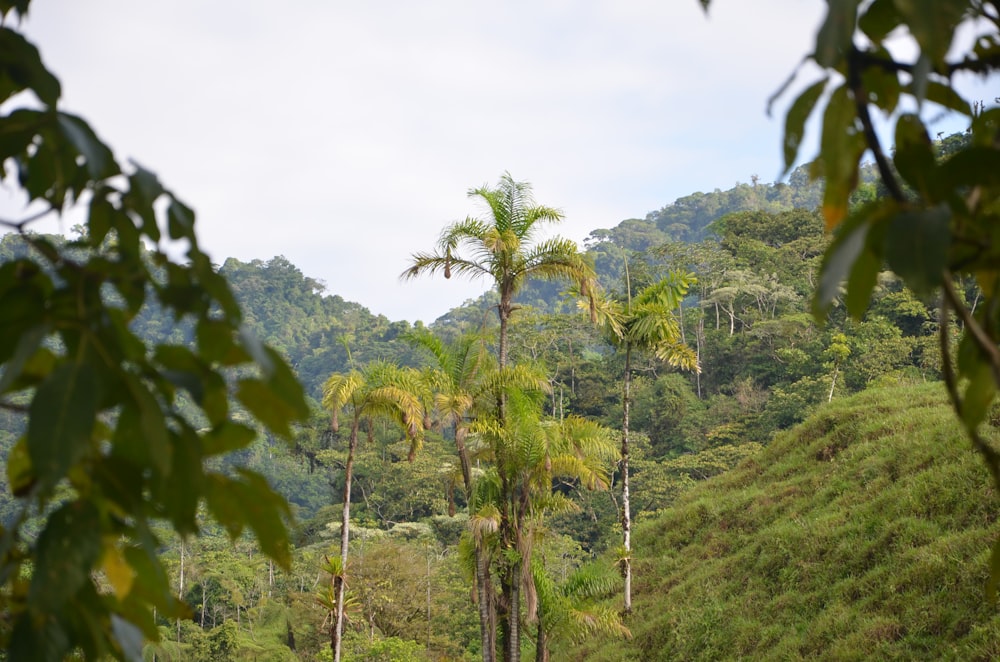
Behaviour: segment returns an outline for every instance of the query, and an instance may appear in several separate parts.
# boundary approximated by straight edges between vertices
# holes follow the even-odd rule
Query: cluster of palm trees
[[[622,304],[599,299],[594,271],[573,242],[559,238],[534,241],[543,226],[563,219],[559,210],[535,204],[529,183],[517,182],[505,172],[497,186],[471,189],[469,195],[485,204],[485,218],[470,217],[444,228],[434,252],[415,254],[402,279],[437,273],[489,279],[498,293],[499,340],[494,354],[485,336],[469,336],[449,345],[425,330],[412,333],[411,339],[432,356],[431,367],[421,371],[379,361],[345,375],[334,375],[325,383],[323,404],[330,410],[335,430],[343,412],[352,418],[345,477],[340,563],[333,577],[334,617],[330,635],[335,662],[340,662],[350,519],[351,473],[360,430],[364,427],[371,436],[375,420],[394,422],[411,443],[411,460],[420,447],[428,426],[439,426],[454,442],[470,521],[465,541],[473,565],[484,662],[495,662],[499,645],[504,662],[520,661],[523,602],[525,621],[537,623],[536,660],[547,660],[549,637],[568,632],[583,633],[589,628],[626,632],[617,614],[598,610],[575,629],[558,627],[572,621],[567,610],[608,584],[590,574],[561,586],[549,581],[532,556],[534,542],[543,534],[545,514],[572,507],[572,502],[552,487],[557,478],[591,489],[609,489],[616,461],[623,462],[625,547],[629,546],[628,482],[628,362],[633,348],[652,348],[677,366],[696,367],[694,356],[681,342],[673,313],[691,281],[690,276],[663,282]],[[508,326],[517,292],[531,278],[571,281],[578,289],[593,320],[602,322],[610,337],[626,351],[625,418],[620,455],[610,430],[576,417],[547,421],[541,412],[549,385],[543,374],[526,365],[511,365],[508,359]],[[625,612],[632,610],[628,590],[631,569],[627,562]]]

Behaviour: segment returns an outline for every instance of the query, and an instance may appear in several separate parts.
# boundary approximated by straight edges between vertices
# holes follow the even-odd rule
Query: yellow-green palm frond
[[[624,310],[621,303],[603,294],[595,289],[589,299],[578,286],[571,290],[571,295],[577,298],[577,308],[583,311],[589,311],[593,321],[601,327],[612,344],[617,344],[624,338],[625,332]]]
[[[687,345],[681,342],[664,343],[657,346],[655,350],[655,355],[660,359],[665,361],[670,365],[676,368],[700,373],[701,371],[697,355],[693,349]]]
[[[633,637],[630,631],[622,622],[620,613],[615,610],[603,606],[591,605],[584,609],[577,609],[572,611],[570,617],[573,622],[573,628],[577,633],[574,637],[575,641],[579,642],[595,635],[608,635],[629,638]]]
[[[579,512],[580,505],[567,496],[560,492],[550,492],[538,495],[533,501],[531,506],[536,513],[545,513],[554,515]]]
[[[610,473],[607,467],[574,455],[559,455],[551,459],[551,473],[553,477],[577,481],[588,490],[607,489],[610,485]]]
[[[515,397],[518,393],[527,395],[532,393],[543,394],[551,394],[551,386],[545,374],[536,367],[523,364],[505,366],[502,370],[493,370],[484,375],[478,391],[479,394],[488,394],[494,398],[503,393]]]
[[[670,343],[680,341],[680,330],[678,322],[669,309],[659,306],[645,305],[639,306],[635,306],[627,324],[626,339],[641,348],[655,347],[664,342]]]
[[[324,382],[322,404],[331,414],[331,429],[336,433],[339,427],[339,415],[341,410],[352,401],[353,396],[360,388],[363,382],[363,376],[356,370],[346,374],[334,373]]]

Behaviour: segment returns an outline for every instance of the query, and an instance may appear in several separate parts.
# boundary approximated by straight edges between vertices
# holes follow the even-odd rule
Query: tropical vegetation
[[[481,211],[444,228],[433,251],[415,253],[402,279],[439,274],[483,279],[486,293],[429,324],[391,321],[331,293],[280,255],[267,261],[211,263],[198,245],[194,212],[147,169],[119,161],[83,119],[59,109],[59,83],[16,27],[0,27],[1,161],[39,213],[0,222],[9,232],[0,238],[0,482],[0,640],[3,659],[288,660],[813,659],[994,659],[1000,628],[990,596],[1000,576],[995,495],[1000,488],[996,258],[992,247],[999,171],[996,108],[958,95],[951,76],[1000,67],[1000,12],[993,1],[831,3],[809,59],[820,78],[800,91],[785,116],[786,183],[752,183],[683,197],[643,218],[593,231],[583,247],[539,232],[563,217],[508,173],[468,194]],[[68,237],[35,234],[37,219],[79,207],[85,219]],[[965,114],[969,130],[931,141],[928,116],[938,108]],[[794,168],[811,114],[822,115],[819,156]],[[964,53],[949,50],[954,34],[973,23],[982,35]],[[873,110],[895,119],[892,150],[873,128]],[[916,47],[904,61],[888,42],[908,33]],[[165,251],[164,237],[187,243],[183,262]],[[23,16],[29,2],[0,3],[4,15]]]

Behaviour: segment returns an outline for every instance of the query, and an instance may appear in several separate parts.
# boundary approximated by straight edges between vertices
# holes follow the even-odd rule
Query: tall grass
[[[985,594],[990,550],[998,535],[996,498],[987,471],[960,430],[938,385],[872,390],[825,407],[796,428],[776,437],[765,451],[731,471],[690,489],[673,507],[636,528],[635,613],[629,625],[635,637],[629,642],[593,642],[555,659],[626,660],[848,660],[921,659],[1000,660],[1000,616]]]

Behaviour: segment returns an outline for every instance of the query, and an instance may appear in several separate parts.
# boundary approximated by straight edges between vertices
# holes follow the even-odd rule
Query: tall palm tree
[[[499,297],[497,308],[499,322],[498,361],[501,371],[507,367],[509,318],[515,309],[514,297],[530,278],[573,281],[593,305],[596,285],[595,272],[574,242],[559,237],[535,241],[545,225],[561,221],[564,215],[557,209],[535,204],[528,182],[517,182],[506,171],[494,189],[486,185],[469,191],[468,196],[483,202],[486,218],[469,217],[444,228],[434,252],[413,253],[411,266],[400,275],[402,279],[411,279],[425,273],[442,273],[447,279],[454,273],[467,277],[491,279]],[[519,654],[519,631],[516,623],[519,612],[518,596],[508,596],[505,616],[511,622],[504,650],[505,659],[516,659]],[[494,662],[496,618],[480,604],[480,621],[484,662]],[[489,579],[481,574],[488,569],[477,546],[477,580],[481,583]],[[506,398],[501,391],[497,401],[497,421],[505,421]]]
[[[488,532],[497,549],[489,550],[497,559],[501,596],[501,629],[505,661],[516,662],[520,659],[520,606],[522,594],[526,596],[528,620],[534,620],[537,606],[531,572],[533,541],[546,512],[564,510],[572,507],[572,503],[559,492],[553,492],[553,481],[560,480],[592,489],[605,488],[610,484],[610,472],[616,453],[607,430],[592,422],[576,417],[568,417],[560,421],[543,421],[541,417],[542,399],[538,396],[545,391],[526,392],[512,389],[507,393],[509,404],[504,422],[483,415],[470,426],[470,438],[487,449],[493,464],[477,483],[471,507],[478,532]]]
[[[622,398],[623,411],[620,468],[622,483],[622,522],[623,536],[622,573],[624,577],[624,612],[627,616],[632,611],[631,590],[631,520],[629,482],[631,375],[633,352],[637,350],[650,350],[659,358],[680,369],[699,370],[696,354],[682,340],[679,323],[674,315],[690,286],[697,282],[693,274],[676,272],[644,289],[632,300],[631,286],[626,268],[626,302],[603,300],[597,305],[598,315],[604,326],[607,338],[617,347],[624,350],[625,357]]]
[[[593,300],[596,277],[593,268],[572,241],[557,237],[533,243],[545,225],[561,221],[564,215],[557,209],[535,204],[529,183],[515,181],[506,171],[495,188],[484,186],[469,190],[468,195],[484,203],[487,218],[469,217],[444,228],[434,252],[419,252],[412,255],[412,265],[401,274],[402,279],[410,279],[426,273],[434,274],[440,272],[448,279],[454,274],[475,278],[486,278],[492,281],[499,297],[497,309],[500,324],[498,350],[498,359],[501,369],[507,365],[507,334],[508,322],[515,307],[513,298],[529,279],[566,280],[577,283],[583,295]]]
[[[325,383],[323,390],[323,404],[331,413],[331,426],[336,433],[339,427],[339,416],[342,411],[350,415],[351,423],[348,451],[345,467],[345,480],[340,548],[340,571],[334,578],[336,616],[331,632],[331,645],[335,662],[340,662],[343,627],[345,579],[348,555],[352,473],[359,432],[362,422],[366,422],[369,434],[372,435],[375,418],[397,423],[411,443],[410,460],[422,443],[424,431],[423,384],[416,370],[401,367],[387,361],[376,361],[359,370],[353,370],[346,374],[332,374]]]
[[[473,504],[473,481],[470,454],[465,442],[476,404],[484,391],[484,374],[495,369],[495,361],[484,350],[482,338],[469,334],[453,344],[446,344],[428,330],[414,331],[407,337],[412,343],[429,351],[435,360],[426,378],[433,393],[434,408],[438,416],[453,430],[467,504]],[[475,545],[475,587],[481,627],[482,647],[484,651],[495,651],[496,602],[490,574],[490,559],[483,547],[483,536],[476,536],[473,541]]]

